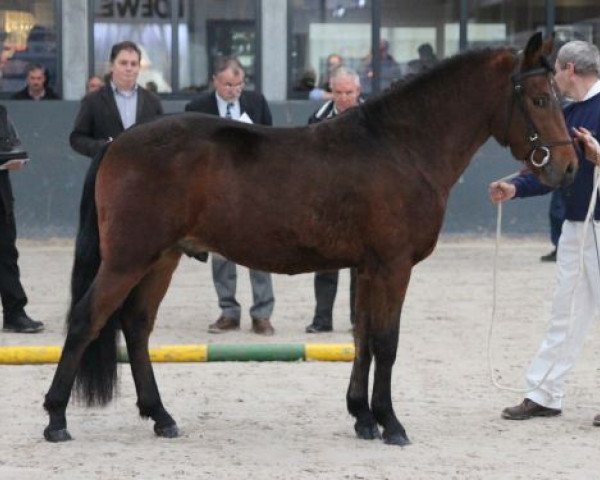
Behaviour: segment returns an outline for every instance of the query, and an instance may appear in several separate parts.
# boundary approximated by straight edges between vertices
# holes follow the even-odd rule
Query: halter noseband
[[[513,86],[512,92],[513,92],[509,115],[505,133],[504,144],[508,146],[508,131],[510,127],[514,105],[516,102],[526,122],[527,132],[527,139],[531,148],[529,155],[529,160],[532,165],[538,168],[542,168],[549,162],[551,157],[550,148],[557,146],[573,144],[573,139],[542,143],[538,132],[525,105],[525,87],[522,81],[523,79],[535,76],[547,76],[553,69],[545,63],[543,67],[533,69],[523,72],[518,72],[512,75],[511,79]],[[535,160],[535,155],[538,151],[543,153],[542,159],[539,162]],[[551,89],[554,90],[554,86],[551,82]]]

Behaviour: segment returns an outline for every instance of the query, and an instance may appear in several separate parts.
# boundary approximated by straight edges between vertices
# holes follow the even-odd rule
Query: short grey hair
[[[360,87],[360,78],[357,72],[350,68],[346,67],[342,65],[335,68],[331,73],[329,83],[332,87],[334,80],[335,80],[341,77],[351,77],[355,83],[356,87]]]
[[[568,63],[573,63],[575,74],[584,75],[594,74],[599,77],[600,71],[600,52],[596,46],[586,41],[575,40],[567,43],[560,48],[557,55],[557,62],[560,67],[564,69]]]
[[[237,57],[231,56],[226,56],[224,57],[217,57],[214,64],[214,75],[217,75],[230,68],[233,72],[235,77],[238,77],[246,73],[241,63]]]

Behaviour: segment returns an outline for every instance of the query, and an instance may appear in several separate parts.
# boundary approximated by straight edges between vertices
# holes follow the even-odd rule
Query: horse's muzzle
[[[542,182],[552,188],[561,187],[565,187],[571,185],[577,172],[577,165],[572,162],[569,162],[565,169],[564,162],[556,161],[556,157],[553,161],[548,162],[542,167],[538,169],[539,177]]]
[[[563,176],[562,180],[560,184],[561,187],[566,187],[570,186],[573,182],[578,169],[577,165],[570,163],[569,163]]]

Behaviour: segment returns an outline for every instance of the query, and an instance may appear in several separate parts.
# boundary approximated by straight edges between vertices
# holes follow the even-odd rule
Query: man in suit
[[[61,98],[47,85],[47,77],[45,68],[40,64],[28,64],[26,68],[26,86],[21,90],[13,95],[11,99],[18,100],[33,100],[37,101],[42,100],[57,100]]]
[[[217,60],[213,76],[214,92],[207,92],[186,105],[185,110],[206,113],[236,120],[265,125],[272,125],[271,114],[264,95],[244,90],[245,73],[242,66],[236,58],[222,58]],[[213,280],[222,312],[221,316],[207,329],[211,333],[221,333],[240,328],[241,308],[235,297],[237,278],[236,264],[214,253],[212,259]],[[274,305],[272,282],[270,273],[250,269],[250,277],[254,303],[250,310],[252,321],[252,332],[263,335],[274,335],[274,330],[270,321]]]
[[[309,119],[308,124],[317,123],[338,116],[349,109],[362,103],[360,80],[359,75],[353,70],[343,66],[339,66],[330,73],[330,85],[332,98],[318,109]],[[332,319],[334,302],[336,297],[339,274],[338,270],[331,271],[320,271],[315,273],[314,286],[316,305],[313,321],[306,328],[306,333],[319,333],[332,331]],[[350,321],[354,326],[355,309],[356,271],[353,267],[350,271]]]
[[[16,229],[13,204],[14,200],[8,171],[16,171],[22,167],[27,156],[26,152],[22,150],[20,142],[13,127],[8,118],[6,108],[0,104],[0,294],[3,311],[3,330],[20,333],[37,333],[44,329],[43,323],[31,319],[25,312],[24,308],[27,302],[27,298],[21,283],[18,262],[18,251],[16,247]]]
[[[162,114],[163,110],[159,98],[152,93],[137,85],[137,79],[140,71],[141,51],[135,43],[130,41],[123,41],[112,46],[110,57],[110,63],[111,81],[100,89],[85,96],[82,101],[75,123],[74,128],[70,135],[70,143],[73,149],[81,154],[92,158],[98,154],[106,143],[111,141],[132,125],[150,120]]]

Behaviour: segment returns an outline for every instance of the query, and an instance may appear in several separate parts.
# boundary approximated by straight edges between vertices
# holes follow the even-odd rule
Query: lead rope
[[[540,381],[531,388],[516,388],[507,386],[502,384],[495,378],[491,355],[491,345],[493,334],[493,328],[497,314],[497,271],[498,257],[501,233],[502,213],[502,201],[497,204],[496,238],[493,265],[493,296],[492,315],[488,332],[487,341],[487,359],[491,382],[498,389],[515,393],[529,393],[539,388],[546,380],[555,367],[561,355],[563,350],[570,340],[573,333],[573,317],[575,305],[575,292],[583,275],[583,255],[587,229],[593,218],[596,203],[600,184],[600,169],[597,165],[594,169],[594,175],[593,190],[585,220],[581,239],[580,240],[579,263],[578,274],[571,295],[569,321],[569,328],[562,345],[555,355],[555,359],[549,367]],[[499,180],[500,181],[507,181],[519,175],[518,171]]]

